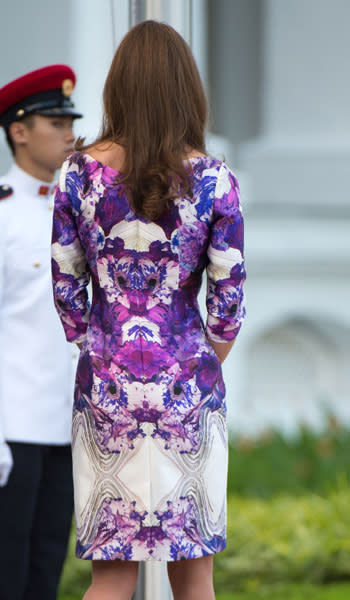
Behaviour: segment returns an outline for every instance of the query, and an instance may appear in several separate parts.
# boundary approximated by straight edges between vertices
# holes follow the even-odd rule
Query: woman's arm
[[[231,349],[234,344],[234,340],[230,342],[220,343],[209,340],[209,342],[213,348],[221,363],[223,363],[225,359],[229,353]]]
[[[87,289],[90,278],[90,272],[86,259],[84,249],[81,244],[70,199],[72,193],[77,195],[80,182],[79,176],[71,179],[67,173],[70,164],[68,158],[61,169],[60,182],[56,192],[53,219],[52,244],[52,275],[54,299],[55,305],[65,331],[67,340],[71,342],[80,343],[85,340],[89,318],[90,308]]]
[[[243,253],[243,220],[240,203],[238,182],[228,167],[222,163],[217,179],[213,209],[213,217],[207,254],[209,260],[207,268],[207,321],[206,330],[207,336],[221,363],[226,358],[240,329],[245,313],[243,286],[245,279],[245,273]]]

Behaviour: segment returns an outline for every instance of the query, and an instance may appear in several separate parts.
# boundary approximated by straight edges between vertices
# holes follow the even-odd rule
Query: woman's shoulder
[[[86,160],[94,161],[109,169],[119,173],[122,171],[125,157],[125,149],[120,145],[109,141],[90,146],[86,149],[85,156]]]
[[[210,179],[214,185],[220,178],[220,180],[229,178],[237,181],[235,176],[232,170],[224,160],[208,155],[203,154],[187,158],[187,162],[190,166],[193,177],[196,179],[204,180],[205,184],[207,185]]]
[[[88,156],[86,152],[82,151],[75,151],[67,157],[64,162],[62,166],[62,170],[69,171],[76,170],[74,171],[80,170],[84,167],[88,160]]]
[[[73,173],[83,179],[87,178],[96,177],[103,169],[108,167],[100,161],[88,151],[84,149],[85,150],[77,150],[67,157],[62,166],[61,172],[62,171],[73,174]]]
[[[201,211],[205,206],[205,211],[210,213],[211,210],[217,210],[217,206],[223,204],[227,204],[228,208],[232,204],[239,205],[239,186],[238,181],[234,173],[224,160],[219,159],[209,155],[197,157],[190,159],[193,181],[193,200],[201,206]]]
[[[207,155],[198,161],[198,167],[203,169],[206,175],[218,180],[227,180],[231,181],[234,185],[238,185],[238,181],[235,172],[235,170],[228,165],[225,159],[221,159],[208,155]]]
[[[72,153],[64,161],[60,171],[59,182],[61,190],[66,189],[72,191],[73,188],[78,189],[86,185],[90,181],[99,177],[100,165],[84,151],[79,150]]]

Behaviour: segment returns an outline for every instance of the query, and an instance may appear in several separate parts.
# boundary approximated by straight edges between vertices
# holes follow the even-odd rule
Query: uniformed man
[[[74,147],[73,120],[82,116],[76,112],[70,96],[75,84],[75,74],[69,66],[52,65],[27,74],[0,88],[0,124],[3,128],[14,160],[10,171],[0,179],[0,538],[0,600],[54,600],[66,552],[72,514],[72,484],[70,443],[70,431],[72,400],[72,350],[65,340],[62,328],[53,305],[50,266],[50,242],[52,225],[53,183],[56,171]]]

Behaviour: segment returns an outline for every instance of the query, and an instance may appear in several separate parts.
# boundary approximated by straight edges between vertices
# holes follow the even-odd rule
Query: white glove
[[[12,469],[13,463],[12,454],[10,448],[6,442],[1,442],[0,445],[0,487],[7,485],[8,478]]]

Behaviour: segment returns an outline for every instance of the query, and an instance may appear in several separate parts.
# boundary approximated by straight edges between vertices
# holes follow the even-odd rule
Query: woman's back
[[[186,161],[193,194],[176,197],[154,223],[135,213],[122,182],[116,182],[120,171],[83,152],[74,154],[63,167],[55,205],[53,241],[53,268],[56,305],[69,340],[83,343],[77,374],[73,431],[73,449],[85,465],[85,476],[76,480],[76,511],[80,556],[86,558],[125,558],[129,551],[131,560],[176,560],[182,556],[191,558],[219,551],[225,543],[226,434],[224,390],[220,363],[210,343],[233,340],[238,333],[244,314],[242,285],[245,277],[243,262],[243,226],[236,179],[225,164],[206,156],[196,156]],[[208,275],[208,321],[205,329],[200,316],[197,297],[205,267]],[[121,512],[128,524],[118,542],[104,534]],[[93,290],[92,306],[88,306],[86,288],[91,275]],[[102,459],[107,461],[102,472],[96,473],[93,462]],[[96,507],[96,486],[102,490]],[[192,525],[184,528],[183,517]]]

